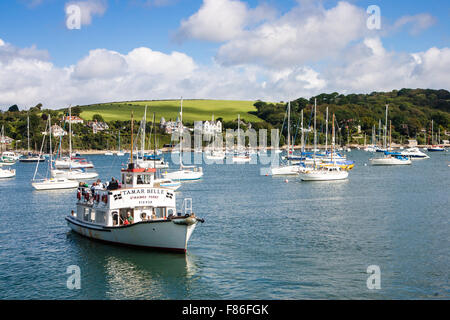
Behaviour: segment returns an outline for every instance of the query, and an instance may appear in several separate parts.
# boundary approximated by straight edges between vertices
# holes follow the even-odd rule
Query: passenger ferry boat
[[[204,222],[204,220],[196,217],[192,210],[192,202],[188,208],[186,198],[183,214],[177,213],[175,192],[171,189],[155,184],[155,168],[137,168],[134,163],[129,163],[127,169],[121,169],[121,186],[111,184],[107,189],[97,189],[93,191],[86,187],[79,187],[77,195],[77,210],[66,217],[67,223],[72,230],[84,236],[94,239],[117,244],[148,248],[168,250],[186,253],[188,241],[198,222]],[[127,217],[129,212],[131,222]]]

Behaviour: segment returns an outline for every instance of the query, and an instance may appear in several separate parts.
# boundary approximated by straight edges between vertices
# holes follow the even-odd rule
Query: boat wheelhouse
[[[184,213],[177,213],[175,194],[173,190],[155,184],[155,168],[137,168],[131,162],[126,169],[121,170],[121,185],[117,181],[112,181],[107,188],[91,188],[80,185],[77,195],[77,210],[66,217],[69,227],[74,231],[86,237],[113,243],[140,247],[169,250],[186,253],[188,241],[198,222],[204,222],[192,213],[192,201],[187,205],[189,199],[185,199]]]

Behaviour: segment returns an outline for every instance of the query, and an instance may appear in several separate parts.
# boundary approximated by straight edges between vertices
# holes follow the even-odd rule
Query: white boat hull
[[[92,168],[94,167],[92,163],[88,162],[84,163],[82,163],[75,161],[69,162],[71,161],[67,161],[61,160],[63,161],[57,160],[55,162],[55,168],[58,169],[67,169],[71,168],[73,169],[88,168]]]
[[[36,190],[50,190],[67,189],[71,189],[76,188],[78,187],[78,183],[79,182],[65,179],[49,179],[39,182],[33,182],[32,185]]]
[[[301,174],[301,179],[304,181],[328,181],[339,180],[343,180],[348,178],[348,172],[346,171],[336,171],[332,172],[321,170],[310,170],[312,171],[307,171]]]
[[[16,171],[14,170],[6,170],[0,169],[0,179],[6,178],[10,178],[15,177],[16,173]]]
[[[65,178],[71,180],[73,180],[94,179],[98,177],[98,173],[94,172],[84,172],[76,170],[71,171],[61,170],[52,170],[51,173],[52,178]]]
[[[249,157],[242,156],[244,157],[239,156],[236,156],[232,157],[232,162],[235,163],[247,163],[251,161],[251,158]]]
[[[167,179],[185,181],[194,180],[198,180],[202,178],[203,174],[203,172],[199,171],[183,170],[179,170],[181,171],[168,172],[164,173],[163,177]]]
[[[186,253],[187,248],[187,244],[190,237],[196,226],[197,222],[190,225],[184,224],[177,224],[173,220],[147,221],[132,224],[127,226],[112,227],[102,226],[82,221],[70,216],[65,217],[69,227],[75,232],[89,238],[119,244],[154,249],[160,249]]]
[[[372,165],[409,165],[413,162],[409,159],[405,160],[402,160],[394,158],[375,158],[370,160]]]
[[[299,173],[299,166],[297,165],[292,165],[288,166],[284,166],[276,167],[271,168],[271,174],[274,175],[295,175]]]

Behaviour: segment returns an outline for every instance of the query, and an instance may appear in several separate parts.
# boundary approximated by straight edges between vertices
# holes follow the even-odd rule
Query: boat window
[[[165,216],[165,212],[166,208],[160,207],[156,208],[155,207],[156,214],[155,212],[156,216],[156,217],[161,218]]]
[[[96,223],[105,224],[106,222],[106,212],[102,211],[99,211],[99,213],[98,211],[96,215],[95,213],[95,221]]]
[[[88,221],[89,219],[89,208],[85,208],[84,211],[83,219],[84,221]]]
[[[168,209],[167,212],[168,216],[174,215],[174,210],[172,209]]]
[[[133,176],[130,174],[129,174],[125,176],[125,184],[129,185],[132,184],[132,180]]]
[[[142,178],[142,175],[137,175],[137,184],[144,184],[144,182]]]
[[[113,211],[115,212],[112,212],[113,221],[113,225],[119,225],[119,216],[117,211]]]
[[[92,209],[91,212],[90,218],[91,222],[95,222],[96,217],[96,213],[95,210]]]
[[[151,184],[151,175],[147,174],[145,175],[144,176],[144,183],[147,184]]]

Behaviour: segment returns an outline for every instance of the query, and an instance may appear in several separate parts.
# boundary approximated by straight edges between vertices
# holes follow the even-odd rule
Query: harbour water
[[[0,299],[421,299],[450,299],[449,267],[450,263],[449,186],[449,152],[430,153],[431,159],[414,161],[411,166],[376,167],[369,164],[370,153],[353,151],[347,155],[357,162],[347,181],[323,182],[303,182],[297,177],[275,177],[260,175],[260,165],[203,165],[204,177],[201,181],[185,183],[177,194],[179,206],[185,197],[193,198],[194,213],[207,221],[198,225],[190,241],[187,255],[142,250],[110,245],[89,240],[70,231],[64,218],[75,207],[76,191],[33,191],[30,182],[35,168],[34,164],[16,163],[17,177],[0,181]],[[126,158],[99,156],[89,156],[103,181],[118,175],[121,164],[126,162]],[[68,290],[66,283],[68,278],[67,266],[78,265],[81,271],[81,289]],[[367,285],[369,265],[378,265],[381,272],[381,289],[369,290]],[[40,173],[45,176],[46,165],[40,164]]]

